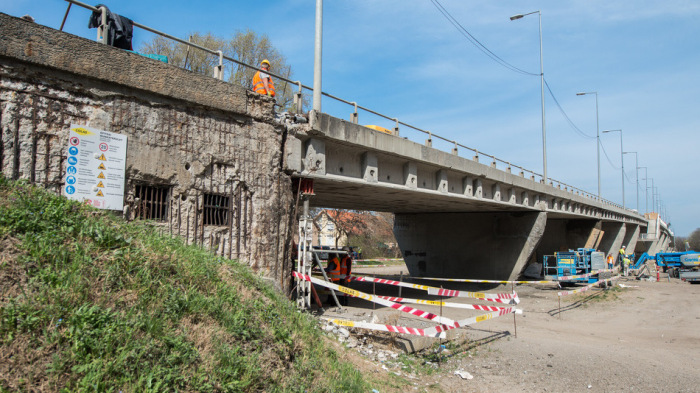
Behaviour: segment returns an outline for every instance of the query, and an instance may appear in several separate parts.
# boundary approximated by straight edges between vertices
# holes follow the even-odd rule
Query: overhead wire
[[[585,133],[576,126],[563,109],[556,98],[549,85],[545,78],[545,85],[546,85],[550,95],[554,101],[567,122],[574,131],[581,136],[588,139],[596,139],[596,136],[592,136]]]
[[[521,69],[507,62],[493,52],[484,45],[475,37],[460,23],[456,19],[438,0],[430,0],[433,4],[444,17],[469,41],[476,47],[490,58],[502,66],[510,70],[524,75],[535,76],[540,76],[540,73],[532,73]],[[566,113],[558,101],[547,81],[545,79],[545,85],[546,85],[550,95],[556,104],[559,110],[564,117],[571,128],[579,135],[588,139],[595,139],[595,136],[591,136],[585,133],[578,127],[577,127]]]
[[[477,39],[452,16],[442,5],[438,0],[431,0],[432,3],[455,28],[476,47],[490,58],[502,66],[511,70],[512,71],[526,75],[539,76],[540,74],[532,73],[521,69],[509,63],[490,50]]]

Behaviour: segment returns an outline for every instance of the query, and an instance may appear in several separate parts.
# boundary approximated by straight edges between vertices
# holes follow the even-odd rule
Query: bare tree
[[[259,36],[253,31],[249,29],[236,32],[230,40],[207,33],[195,32],[189,35],[189,41],[200,46],[213,50],[221,50],[225,56],[232,58],[249,65],[259,67],[262,60],[267,59],[271,64],[270,72],[288,79],[292,77],[292,68],[287,63],[287,59],[272,44],[266,34]],[[204,75],[213,76],[214,67],[218,64],[218,56],[156,35],[152,41],[142,44],[139,51],[145,53],[154,53],[167,56],[169,63]],[[252,87],[252,79],[257,70],[230,62],[224,66],[224,79],[248,89]],[[273,78],[275,83],[276,99],[279,106],[286,110],[290,110],[293,104],[294,86],[283,80]]]
[[[688,241],[691,250],[700,251],[700,228],[695,229],[686,240]]]

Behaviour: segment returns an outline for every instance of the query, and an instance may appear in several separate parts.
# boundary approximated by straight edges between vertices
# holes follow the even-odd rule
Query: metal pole
[[[541,12],[537,10],[539,17],[539,25],[540,47],[540,59],[541,81],[541,98],[542,120],[542,131],[543,153],[543,176],[544,184],[547,184],[547,165],[546,142],[545,117],[545,107],[544,84],[543,57],[542,32],[541,16]]]
[[[622,130],[620,130],[621,151],[621,178],[622,184],[622,200],[623,210],[626,206],[625,207],[625,202],[624,171],[624,164],[623,143],[623,139],[622,134],[623,136]]]
[[[581,96],[591,94],[595,94],[596,102],[596,130],[597,164],[598,188],[598,199],[601,200],[601,180],[600,157],[600,140],[599,117],[598,94],[596,90],[596,92],[580,92],[575,95]]]
[[[313,111],[321,112],[322,85],[321,71],[322,67],[322,18],[323,0],[317,0],[316,3],[315,30],[315,41],[314,64],[313,104]]]

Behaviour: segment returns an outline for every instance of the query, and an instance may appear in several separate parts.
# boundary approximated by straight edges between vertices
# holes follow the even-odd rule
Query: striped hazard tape
[[[426,319],[434,321],[443,324],[451,324],[455,323],[451,319],[421,310],[413,308],[384,299],[342,286],[335,284],[313,277],[296,272],[293,272],[294,277],[307,281],[311,281],[313,283],[324,287],[342,292],[352,296],[360,298],[379,304]]]
[[[452,290],[430,287],[428,291],[429,295],[433,295],[451,297],[465,297],[481,299],[488,301],[510,304],[519,304],[520,301],[518,295],[514,292],[511,294],[493,294]]]
[[[500,310],[478,316],[456,321],[451,325],[444,324],[431,328],[425,329],[425,334],[432,336],[439,333],[465,326],[488,320],[505,315],[508,315],[512,313],[522,314],[522,310],[511,307],[507,307]]]
[[[494,302],[513,304],[518,304],[519,300],[517,293],[507,294],[493,294],[472,292],[468,292],[452,290],[447,290],[435,287],[396,281],[365,276],[356,276],[350,276],[351,280],[370,282],[418,289],[428,291],[429,295],[434,295],[452,297],[465,297],[476,298]]]
[[[564,296],[587,291],[593,287],[602,283],[605,283],[610,282],[619,278],[620,278],[620,276],[616,276],[608,279],[589,284],[583,287],[579,288],[575,290],[558,292],[557,295],[561,297],[562,296]]]
[[[385,279],[376,278],[367,276],[360,276],[354,275],[349,277],[350,280],[366,282],[375,282],[375,283],[391,285],[404,287],[417,289],[427,291],[430,287],[428,286],[397,281]]]
[[[427,334],[425,329],[380,324],[357,321],[344,320],[340,319],[331,319],[323,318],[326,320],[338,326],[360,328],[372,330],[386,331],[387,332],[408,334],[420,336],[425,336],[439,338],[446,338],[446,332],[438,332],[434,335]]]
[[[436,306],[440,306],[454,308],[468,309],[488,311],[497,311],[507,307],[494,306],[478,305],[467,304],[436,301],[416,299],[393,297],[383,296],[379,297],[395,302],[402,303],[423,304]]]

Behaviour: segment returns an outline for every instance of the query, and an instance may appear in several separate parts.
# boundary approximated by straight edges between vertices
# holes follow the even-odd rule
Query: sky
[[[697,180],[700,137],[700,2],[693,0],[612,0],[471,0],[325,0],[323,10],[322,91],[504,160],[541,174],[543,162],[539,18],[541,14],[542,58],[545,82],[545,122],[548,177],[597,195],[598,187],[596,132],[600,131],[600,193],[603,198],[623,205],[620,134],[624,153],[624,206],[641,212],[660,211],[677,236],[686,236],[700,226],[700,184]],[[119,0],[105,3],[111,10],[142,24],[184,39],[192,32],[210,32],[223,38],[248,29],[266,35],[292,66],[293,78],[313,87],[314,45],[316,0],[254,1]],[[59,29],[68,3],[61,0],[0,0],[0,11],[14,16],[32,15],[38,23]],[[87,28],[89,11],[73,5],[63,31],[92,39],[96,32]],[[324,97],[322,111],[348,120],[354,108]],[[360,110],[358,122],[392,128],[394,123]],[[422,144],[427,136],[402,126],[400,135]],[[133,47],[151,39],[153,34],[136,28]],[[434,147],[449,151],[453,146],[434,139]],[[511,15],[539,12],[511,22]],[[474,153],[460,147],[460,156],[472,157]],[[464,35],[470,36],[482,45],[481,50]],[[440,10],[452,16],[458,30]],[[597,92],[597,111],[595,93],[581,96],[578,92]]]

